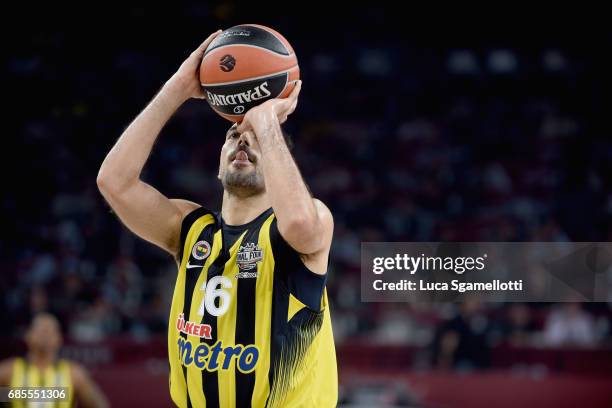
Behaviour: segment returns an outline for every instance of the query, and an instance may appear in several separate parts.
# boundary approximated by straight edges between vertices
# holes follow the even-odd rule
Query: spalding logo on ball
[[[296,55],[288,41],[275,30],[261,25],[246,24],[229,28],[217,36],[206,49],[200,68],[200,81],[210,105],[218,114],[232,122],[240,122],[249,109],[272,98],[283,98],[288,96],[299,78],[299,68]]]

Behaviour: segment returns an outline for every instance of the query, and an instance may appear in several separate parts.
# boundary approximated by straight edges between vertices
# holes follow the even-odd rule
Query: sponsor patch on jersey
[[[177,340],[179,359],[182,365],[186,367],[194,366],[198,369],[213,372],[217,370],[231,370],[233,361],[238,370],[242,373],[249,373],[254,371],[259,360],[260,350],[254,344],[248,345],[234,344],[236,345],[224,345],[222,341],[217,341],[213,346],[206,343],[189,341],[180,336]]]
[[[210,325],[206,324],[202,324],[195,322],[189,321],[185,321],[184,314],[180,313],[177,318],[176,327],[179,332],[184,333],[191,336],[208,339],[212,339],[212,329]]]
[[[203,241],[198,241],[193,247],[192,252],[192,256],[197,260],[201,260],[205,259],[209,256],[211,252],[211,248],[209,243],[207,241],[201,240]]]
[[[243,272],[253,271],[254,269],[256,274],[257,263],[263,259],[263,250],[259,246],[254,243],[248,243],[245,245],[240,247],[238,252],[236,261],[238,266],[240,270],[240,273],[236,275],[237,279]],[[247,278],[256,277],[258,276],[241,276],[244,277],[249,277]]]

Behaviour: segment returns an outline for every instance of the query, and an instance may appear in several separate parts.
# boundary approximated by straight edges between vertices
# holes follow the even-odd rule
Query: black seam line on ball
[[[283,53],[260,46],[251,44],[226,44],[224,45],[215,47],[209,50],[208,49],[204,55],[204,56],[208,55],[210,52],[228,47],[245,47],[258,48],[282,57],[291,57],[295,55],[296,54],[292,52],[287,54],[288,53]]]
[[[218,83],[201,83],[201,86],[209,87],[213,87],[229,85],[233,85],[240,84],[244,82],[248,82],[262,80],[260,79],[279,77],[284,74],[288,76],[289,71],[290,71],[298,65],[296,65],[288,69],[274,73],[264,75],[257,77],[249,78],[233,81]]]

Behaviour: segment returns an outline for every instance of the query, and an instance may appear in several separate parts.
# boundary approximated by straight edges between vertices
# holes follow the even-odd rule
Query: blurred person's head
[[[581,301],[581,298],[578,294],[572,293],[564,295],[562,302],[559,304],[559,308],[564,316],[568,318],[574,318],[583,315],[583,305]]]
[[[252,130],[248,130],[242,133],[237,132],[237,123],[230,127],[226,134],[226,139],[220,154],[219,178],[225,191],[230,194],[243,198],[261,194],[265,192],[265,184],[262,170],[260,164],[261,156],[261,148],[257,138]],[[293,147],[288,135],[283,131],[283,135],[289,148]]]
[[[456,352],[460,342],[460,334],[453,330],[447,330],[442,332],[439,338],[434,351],[434,366],[438,369],[450,369],[454,365]]]
[[[529,268],[527,275],[527,285],[525,285],[528,291],[529,297],[535,299],[546,299],[548,289],[550,276],[548,271],[544,267],[544,266],[538,263],[533,263]]]
[[[509,306],[508,313],[508,320],[511,327],[516,328],[523,328],[529,325],[531,320],[531,316],[530,309],[524,304],[518,303],[514,303]]]
[[[460,313],[465,317],[472,317],[480,311],[481,307],[481,303],[480,299],[476,296],[468,296],[460,305]]]
[[[566,302],[562,304],[562,308],[565,315],[569,317],[575,317],[581,314],[582,308],[582,304],[578,302]]]
[[[83,287],[83,282],[81,278],[78,273],[69,273],[65,275],[63,281],[64,285],[64,289],[67,295],[75,296],[82,291]]]
[[[28,329],[25,334],[25,341],[29,351],[35,354],[40,354],[55,355],[61,347],[63,341],[59,322],[56,317],[48,313],[38,313],[33,319]]]

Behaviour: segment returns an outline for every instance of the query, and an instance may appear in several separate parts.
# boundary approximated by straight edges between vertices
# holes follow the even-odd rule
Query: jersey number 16
[[[230,301],[230,294],[225,289],[231,288],[232,286],[230,279],[224,276],[216,276],[211,278],[208,282],[204,282],[201,288],[204,292],[204,296],[200,305],[198,312],[200,316],[204,315],[205,311],[214,316],[224,315],[229,307]],[[215,299],[219,297],[219,306],[216,306]]]

